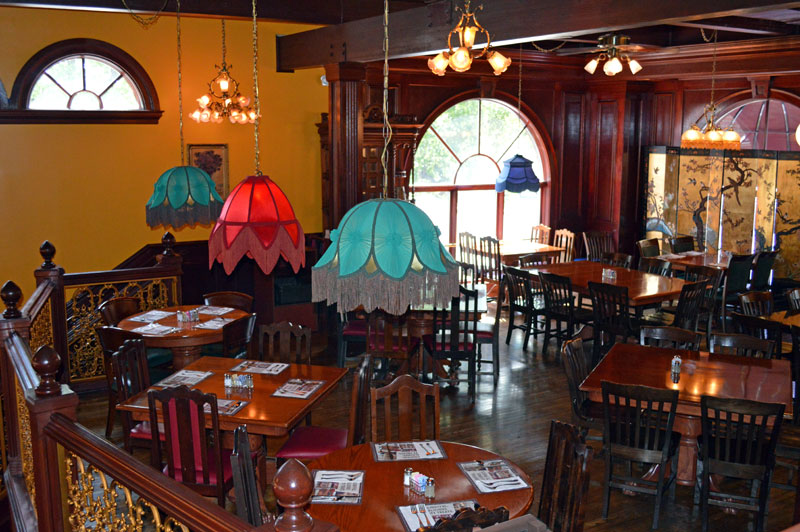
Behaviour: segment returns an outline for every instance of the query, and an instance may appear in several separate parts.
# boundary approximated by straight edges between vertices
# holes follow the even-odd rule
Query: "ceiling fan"
[[[629,35],[610,33],[599,36],[597,46],[593,48],[577,48],[561,50],[556,53],[560,55],[599,54],[587,62],[584,68],[589,74],[594,74],[600,62],[605,61],[603,68],[604,73],[612,77],[623,70],[623,61],[627,62],[631,73],[635,74],[643,68],[636,59],[632,59],[628,54],[647,50],[658,49],[659,46],[631,43]]]

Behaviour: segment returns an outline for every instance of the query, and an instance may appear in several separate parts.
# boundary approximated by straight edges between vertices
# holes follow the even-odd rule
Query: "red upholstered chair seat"
[[[319,458],[339,449],[344,449],[347,445],[347,429],[333,428],[314,426],[298,426],[276,454],[276,458],[285,459],[295,458],[302,460],[313,460]]]
[[[232,469],[230,459],[233,450],[226,449],[222,449],[223,473],[223,483],[228,483],[232,478]],[[210,452],[208,456],[209,476],[209,484],[213,485],[217,485],[216,460],[216,455]],[[175,474],[174,479],[179,482],[183,482],[179,453],[175,458]],[[196,479],[195,483],[200,484],[204,484],[202,469],[196,469],[195,474]],[[169,475],[168,466],[164,466],[163,474]],[[195,464],[201,463],[200,459],[196,458]]]
[[[349,336],[365,336],[367,331],[367,324],[366,320],[362,320],[352,320],[347,322],[343,327],[342,331],[342,335]]]
[[[493,324],[479,321],[478,320],[476,328],[476,337],[493,337]],[[463,331],[467,326],[463,321],[460,326]]]
[[[152,437],[152,433],[149,422],[141,422],[132,428],[130,432],[130,437],[145,440],[150,440]],[[165,441],[166,437],[162,427],[159,432],[159,437],[160,441]]]

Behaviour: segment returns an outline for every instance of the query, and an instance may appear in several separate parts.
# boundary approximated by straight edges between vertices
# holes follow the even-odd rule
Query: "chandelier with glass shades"
[[[482,27],[475,16],[475,12],[470,11],[470,0],[466,0],[463,10],[457,5],[456,9],[462,13],[459,21],[448,35],[448,50],[442,52],[428,60],[428,65],[432,72],[439,76],[444,76],[448,67],[457,72],[464,72],[470,69],[474,60],[485,56],[495,75],[499,75],[506,71],[512,61],[500,53],[490,49],[491,40],[489,32]],[[474,49],[476,38],[481,34],[485,36],[486,44],[481,50]],[[459,46],[454,49],[452,45],[452,34],[458,34]],[[476,11],[480,10],[484,7],[480,5]]]
[[[594,74],[599,64],[604,61],[603,72],[608,76],[614,76],[623,71],[624,67],[623,62],[627,63],[630,70],[631,74],[635,74],[642,70],[642,66],[636,59],[632,59],[625,53],[621,51],[631,46],[629,36],[618,34],[607,34],[600,37],[598,46],[604,49],[600,54],[588,61],[584,68],[589,74]]]
[[[226,117],[234,124],[241,124],[254,123],[258,115],[255,109],[250,106],[250,99],[240,94],[238,89],[239,83],[230,75],[229,66],[226,62],[225,27],[225,20],[222,19],[222,61],[221,66],[215,65],[218,70],[217,76],[208,83],[209,92],[196,100],[200,106],[189,115],[197,122],[208,122],[221,123]]]

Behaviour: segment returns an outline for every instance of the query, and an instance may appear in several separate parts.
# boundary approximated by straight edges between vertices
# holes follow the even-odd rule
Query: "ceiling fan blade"
[[[597,47],[592,48],[588,47],[581,47],[577,48],[562,48],[554,52],[558,55],[565,56],[601,53],[606,51],[606,49]]]

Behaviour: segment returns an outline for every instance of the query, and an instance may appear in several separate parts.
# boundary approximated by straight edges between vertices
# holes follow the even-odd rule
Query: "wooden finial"
[[[0,291],[0,297],[6,306],[6,310],[2,313],[5,319],[15,319],[23,317],[20,311],[17,307],[19,302],[22,298],[22,292],[19,286],[10,280],[5,283]]]
[[[279,516],[274,525],[277,532],[298,532],[311,530],[314,519],[303,510],[310,500],[313,488],[313,483],[311,475],[305,465],[295,459],[289,459],[280,469],[275,476],[273,484],[273,490],[278,503],[284,509],[284,513]]]
[[[32,358],[32,365],[34,369],[40,377],[40,382],[35,392],[37,396],[46,396],[59,395],[61,390],[61,386],[55,377],[61,366],[61,357],[54,349],[46,345],[39,348]]]
[[[163,250],[162,255],[170,256],[174,256],[175,252],[172,249],[176,241],[174,235],[168,231],[164,233],[161,241],[164,247],[164,252]]]
[[[52,260],[56,252],[56,248],[53,244],[46,240],[42,244],[39,249],[41,257],[45,260],[40,267],[42,269],[53,269],[57,266],[52,262]]]

